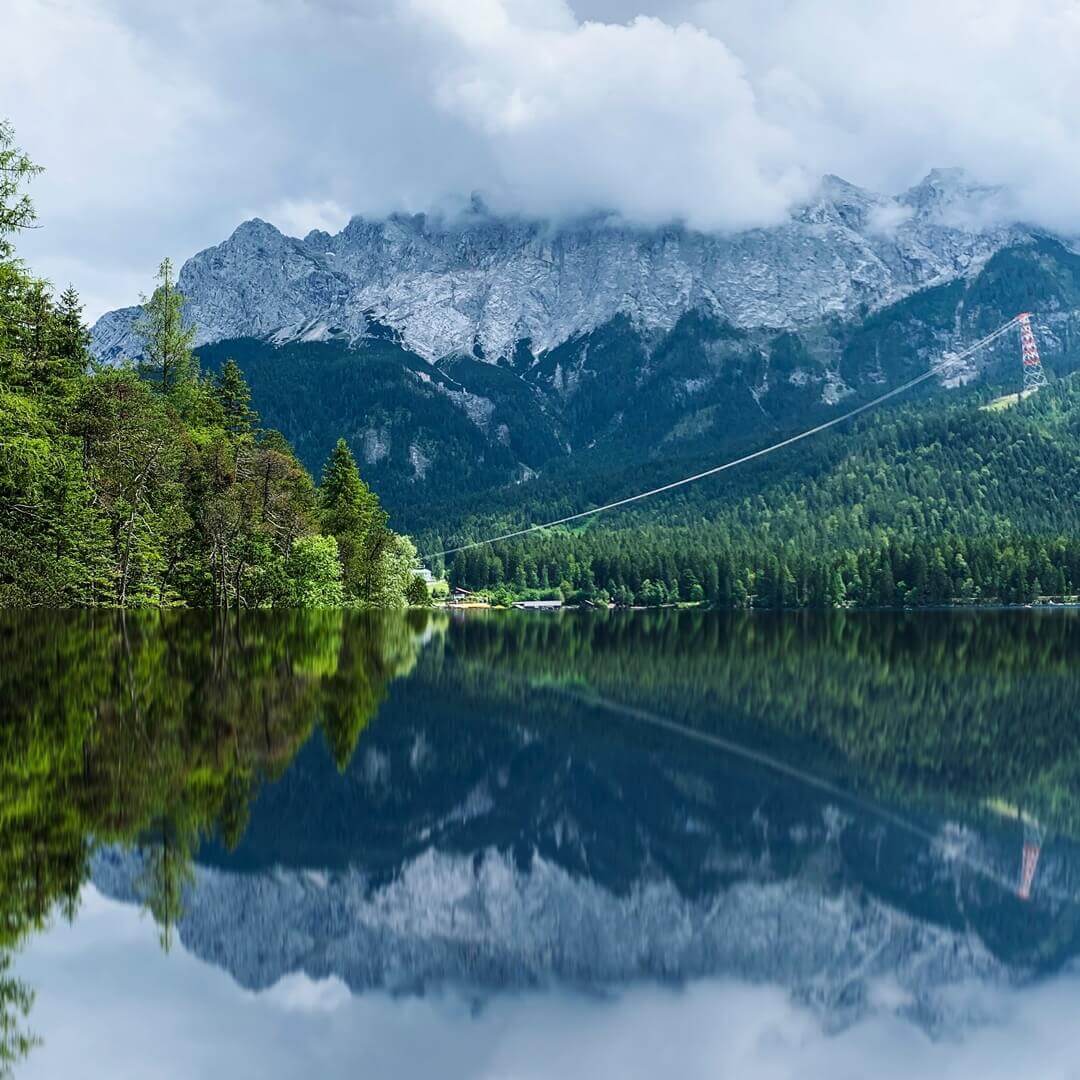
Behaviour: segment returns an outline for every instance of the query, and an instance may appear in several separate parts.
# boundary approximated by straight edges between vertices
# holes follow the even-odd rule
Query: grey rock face
[[[179,932],[186,949],[228,971],[244,988],[263,990],[298,970],[315,979],[339,975],[355,993],[376,988],[409,994],[450,983],[478,993],[540,985],[552,979],[597,988],[644,979],[682,980],[721,975],[782,986],[819,1012],[827,1026],[840,1028],[877,1008],[876,987],[883,982],[899,990],[900,1010],[932,1031],[953,1020],[949,993],[969,982],[1005,984],[1015,978],[975,935],[925,923],[868,896],[824,894],[814,879],[742,881],[714,896],[687,899],[665,878],[643,881],[621,896],[535,855],[528,870],[518,868],[511,857],[492,849],[471,856],[426,851],[404,865],[395,880],[375,888],[358,868],[334,873],[282,869],[250,875],[198,867]],[[139,855],[113,848],[95,856],[92,880],[104,893],[135,902],[142,866]]]
[[[456,219],[397,215],[375,222],[356,217],[335,237],[316,230],[303,239],[288,237],[263,220],[246,221],[224,243],[197,254],[185,264],[178,279],[201,344],[232,338],[272,336],[278,341],[365,337],[375,323],[392,328],[408,348],[431,361],[451,354],[481,352],[488,360],[507,355],[523,340],[538,354],[625,313],[642,329],[669,330],[688,309],[704,307],[737,327],[795,328],[890,303],[912,291],[975,271],[996,249],[1028,238],[1023,227],[996,224],[1008,210],[1003,193],[974,185],[954,170],[935,170],[919,185],[894,199],[863,190],[835,177],[826,177],[816,198],[778,227],[725,235],[697,232],[675,225],[647,230],[601,215],[562,224],[494,217],[477,203]],[[131,329],[137,309],[125,308],[104,315],[93,329],[93,351],[104,360],[139,353]]]

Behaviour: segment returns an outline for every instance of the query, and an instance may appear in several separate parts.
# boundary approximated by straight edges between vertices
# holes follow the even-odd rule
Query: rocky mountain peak
[[[932,169],[920,182],[897,197],[897,202],[911,208],[916,215],[934,223],[959,230],[979,232],[993,228],[997,223],[1015,220],[1015,209],[1008,191],[1002,187],[979,183],[961,167]]]
[[[562,223],[493,215],[477,195],[454,214],[394,214],[382,219],[353,218],[339,234],[315,231],[297,240],[258,218],[242,223],[225,242],[196,255],[183,266],[179,283],[202,344],[236,337],[311,338],[312,328],[327,327],[358,340],[373,321],[396,331],[408,348],[428,360],[480,353],[492,362],[512,354],[525,339],[538,354],[624,314],[642,329],[669,331],[690,308],[702,307],[738,328],[791,329],[889,303],[927,285],[951,279],[1025,233],[1001,225],[1001,192],[974,183],[958,170],[934,170],[922,183],[895,199],[862,189],[834,175],[823,178],[818,195],[779,226],[730,235],[692,230],[679,225],[643,228],[602,213]],[[103,359],[137,354],[131,308],[105,315],[93,330],[94,352]]]
[[[867,229],[872,212],[890,201],[885,197],[860,187],[832,174],[828,174],[823,178],[816,194],[796,215],[806,222],[831,223],[861,233]]]

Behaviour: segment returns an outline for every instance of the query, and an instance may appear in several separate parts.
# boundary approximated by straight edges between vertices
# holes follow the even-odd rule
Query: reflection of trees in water
[[[159,929],[159,941],[164,952],[171,951],[174,928],[183,914],[183,890],[194,883],[193,854],[197,841],[196,837],[178,834],[174,821],[163,818],[157,826],[145,833],[142,839],[146,852],[143,873],[137,884],[137,888]]]
[[[450,704],[464,716],[473,705],[551,726],[581,723],[581,711],[562,690],[581,684],[614,701],[646,708],[680,723],[791,755],[825,775],[839,773],[862,790],[906,804],[927,800],[961,805],[966,814],[990,801],[1037,818],[1051,829],[1080,835],[1080,665],[1080,618],[1064,614],[730,616],[698,612],[477,616],[448,622],[438,616],[329,612],[254,612],[226,618],[206,612],[0,613],[0,697],[7,714],[0,730],[0,1064],[27,1051],[23,1019],[31,994],[10,976],[10,954],[58,908],[73,916],[93,843],[137,844],[143,852],[142,896],[168,943],[181,910],[193,852],[210,833],[232,848],[244,833],[252,800],[262,781],[278,779],[317,726],[339,768],[344,768],[394,678],[412,671],[426,630],[450,627],[425,653],[415,686],[423,701]],[[1046,931],[1071,941],[1071,931],[1058,919]],[[1002,934],[1015,932],[1015,921],[1002,921]]]
[[[844,789],[840,807],[873,804],[908,821],[914,832],[943,832],[939,859],[915,845],[901,852],[897,828],[887,829],[894,856],[879,864],[873,845],[859,850],[858,829],[845,832],[845,858],[860,885],[905,911],[976,932],[996,956],[1027,970],[1054,970],[1077,953],[1080,873],[1076,844],[1080,834],[1080,618],[1076,612],[939,613],[910,616],[836,613],[781,616],[666,611],[654,613],[584,613],[544,618],[472,616],[454,621],[440,648],[423,658],[416,681],[431,678],[433,695],[504,716],[509,724],[552,733],[584,727],[590,700],[609,741],[636,742],[642,755],[658,752],[660,734],[633,713],[661,718],[671,746],[673,724],[687,729],[686,750],[707,741],[739,748],[747,761],[769,758],[778,763],[777,778],[792,770],[812,774],[818,789]],[[1034,868],[1028,825],[1037,821],[1049,844]],[[925,874],[915,870],[915,858],[925,859]]]
[[[1053,830],[1080,836],[1080,619],[1076,613],[938,613],[909,616],[831,613],[779,616],[666,611],[654,613],[580,615],[560,618],[469,618],[453,623],[445,645],[460,663],[450,670],[459,692],[507,696],[527,703],[542,688],[551,692],[580,683],[623,704],[647,706],[674,720],[758,743],[783,736],[790,752],[806,752],[825,770],[841,769],[858,785],[875,794],[910,801],[960,802],[968,809],[992,803],[1021,809]]]
[[[0,1077],[10,1077],[12,1066],[24,1059],[37,1042],[36,1038],[26,1032],[23,1027],[23,1019],[29,1014],[34,998],[32,990],[24,983],[8,974],[12,961],[11,952],[0,955]]]
[[[278,777],[318,725],[342,764],[394,678],[411,670],[428,617],[334,611],[221,614],[168,611],[140,613],[87,612],[0,613],[0,699],[7,715],[0,729],[0,1067],[23,1056],[31,1045],[19,1017],[29,1010],[32,993],[8,975],[12,952],[30,934],[43,928],[56,906],[73,918],[93,843],[137,843],[145,856],[140,890],[168,948],[191,874],[192,854],[202,838],[214,832],[230,847],[243,835],[251,800],[261,781]]]

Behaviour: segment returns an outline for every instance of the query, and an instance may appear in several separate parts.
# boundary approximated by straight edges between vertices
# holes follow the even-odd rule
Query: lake
[[[1033,611],[768,615],[656,610],[652,612],[215,613],[0,612],[0,906],[0,1053],[18,1077],[413,1077],[471,1078],[1076,1076],[1080,1042],[1080,612]]]

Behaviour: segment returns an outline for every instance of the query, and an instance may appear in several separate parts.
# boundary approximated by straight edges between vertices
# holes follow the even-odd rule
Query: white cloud
[[[332,233],[340,232],[351,216],[347,210],[331,199],[318,200],[302,199],[284,199],[276,203],[263,215],[287,235],[302,237],[312,230],[317,229]]]
[[[442,207],[477,189],[501,208],[556,214],[604,207],[647,222],[681,217],[697,225],[734,228],[774,221],[826,171],[889,192],[914,183],[932,166],[962,165],[983,181],[1011,185],[1022,214],[1047,227],[1080,233],[1080,64],[1080,7],[1072,0],[878,0],[755,0],[468,0],[193,0],[183,5],[148,5],[138,0],[5,0],[0,98],[22,144],[49,170],[34,186],[43,226],[21,244],[32,265],[63,286],[71,276],[86,292],[91,312],[135,299],[128,282],[148,284],[161,256],[183,257],[224,237],[252,209],[290,231],[336,226],[348,214]]]
[[[868,227],[871,232],[886,236],[891,236],[907,220],[914,216],[911,208],[898,203],[889,202],[872,208],[869,215]]]
[[[701,0],[688,6],[688,17],[726,42],[744,62],[763,113],[795,135],[805,166],[890,190],[906,186],[934,166],[963,166],[981,180],[1013,186],[1023,213],[1049,227],[1080,231],[1080,117],[1073,106],[1080,92],[1080,68],[1074,59],[1080,49],[1080,7],[1071,0],[948,0],[883,0],[869,5],[861,0],[760,0],[752,9],[720,0]]]
[[[700,227],[731,228],[775,222],[809,185],[789,133],[762,117],[739,61],[719,39],[690,24],[672,26],[656,18],[638,17],[627,25],[575,22],[561,3],[552,0],[552,19],[541,25],[513,20],[509,3],[487,0],[477,5],[486,15],[462,20],[455,0],[411,0],[410,10],[451,45],[436,77],[437,102],[484,136],[496,168],[496,202],[536,214],[611,207],[637,220],[660,221],[678,217]]]
[[[282,978],[264,993],[264,1000],[276,1005],[287,1012],[316,1013],[329,1013],[345,1007],[351,997],[348,987],[339,977],[333,976],[323,979],[314,979],[301,972],[295,972]]]
[[[669,1076],[695,1080],[825,1080],[872,1075],[880,1080],[903,1080],[908,1077],[1072,1080],[1080,1051],[1080,1033],[1074,1020],[1080,1000],[1080,978],[1073,973],[1014,989],[973,985],[955,990],[952,1012],[971,1019],[935,1039],[898,1013],[908,1002],[895,988],[880,984],[871,993],[874,1015],[839,1032],[829,1032],[815,1013],[792,1002],[781,988],[721,978],[695,980],[681,988],[640,985],[592,995],[557,988],[492,996],[479,1008],[458,992],[396,997],[380,992],[350,995],[339,980],[291,976],[267,992],[243,990],[225,971],[197,959],[179,943],[168,957],[160,953],[155,926],[134,907],[106,899],[89,887],[86,907],[73,927],[61,924],[29,941],[15,972],[38,990],[30,1024],[44,1042],[18,1070],[23,1079],[76,1075],[83,1078],[137,1076],[162,1080],[248,1076],[269,1078],[383,1076],[461,1080],[620,1080]]]

